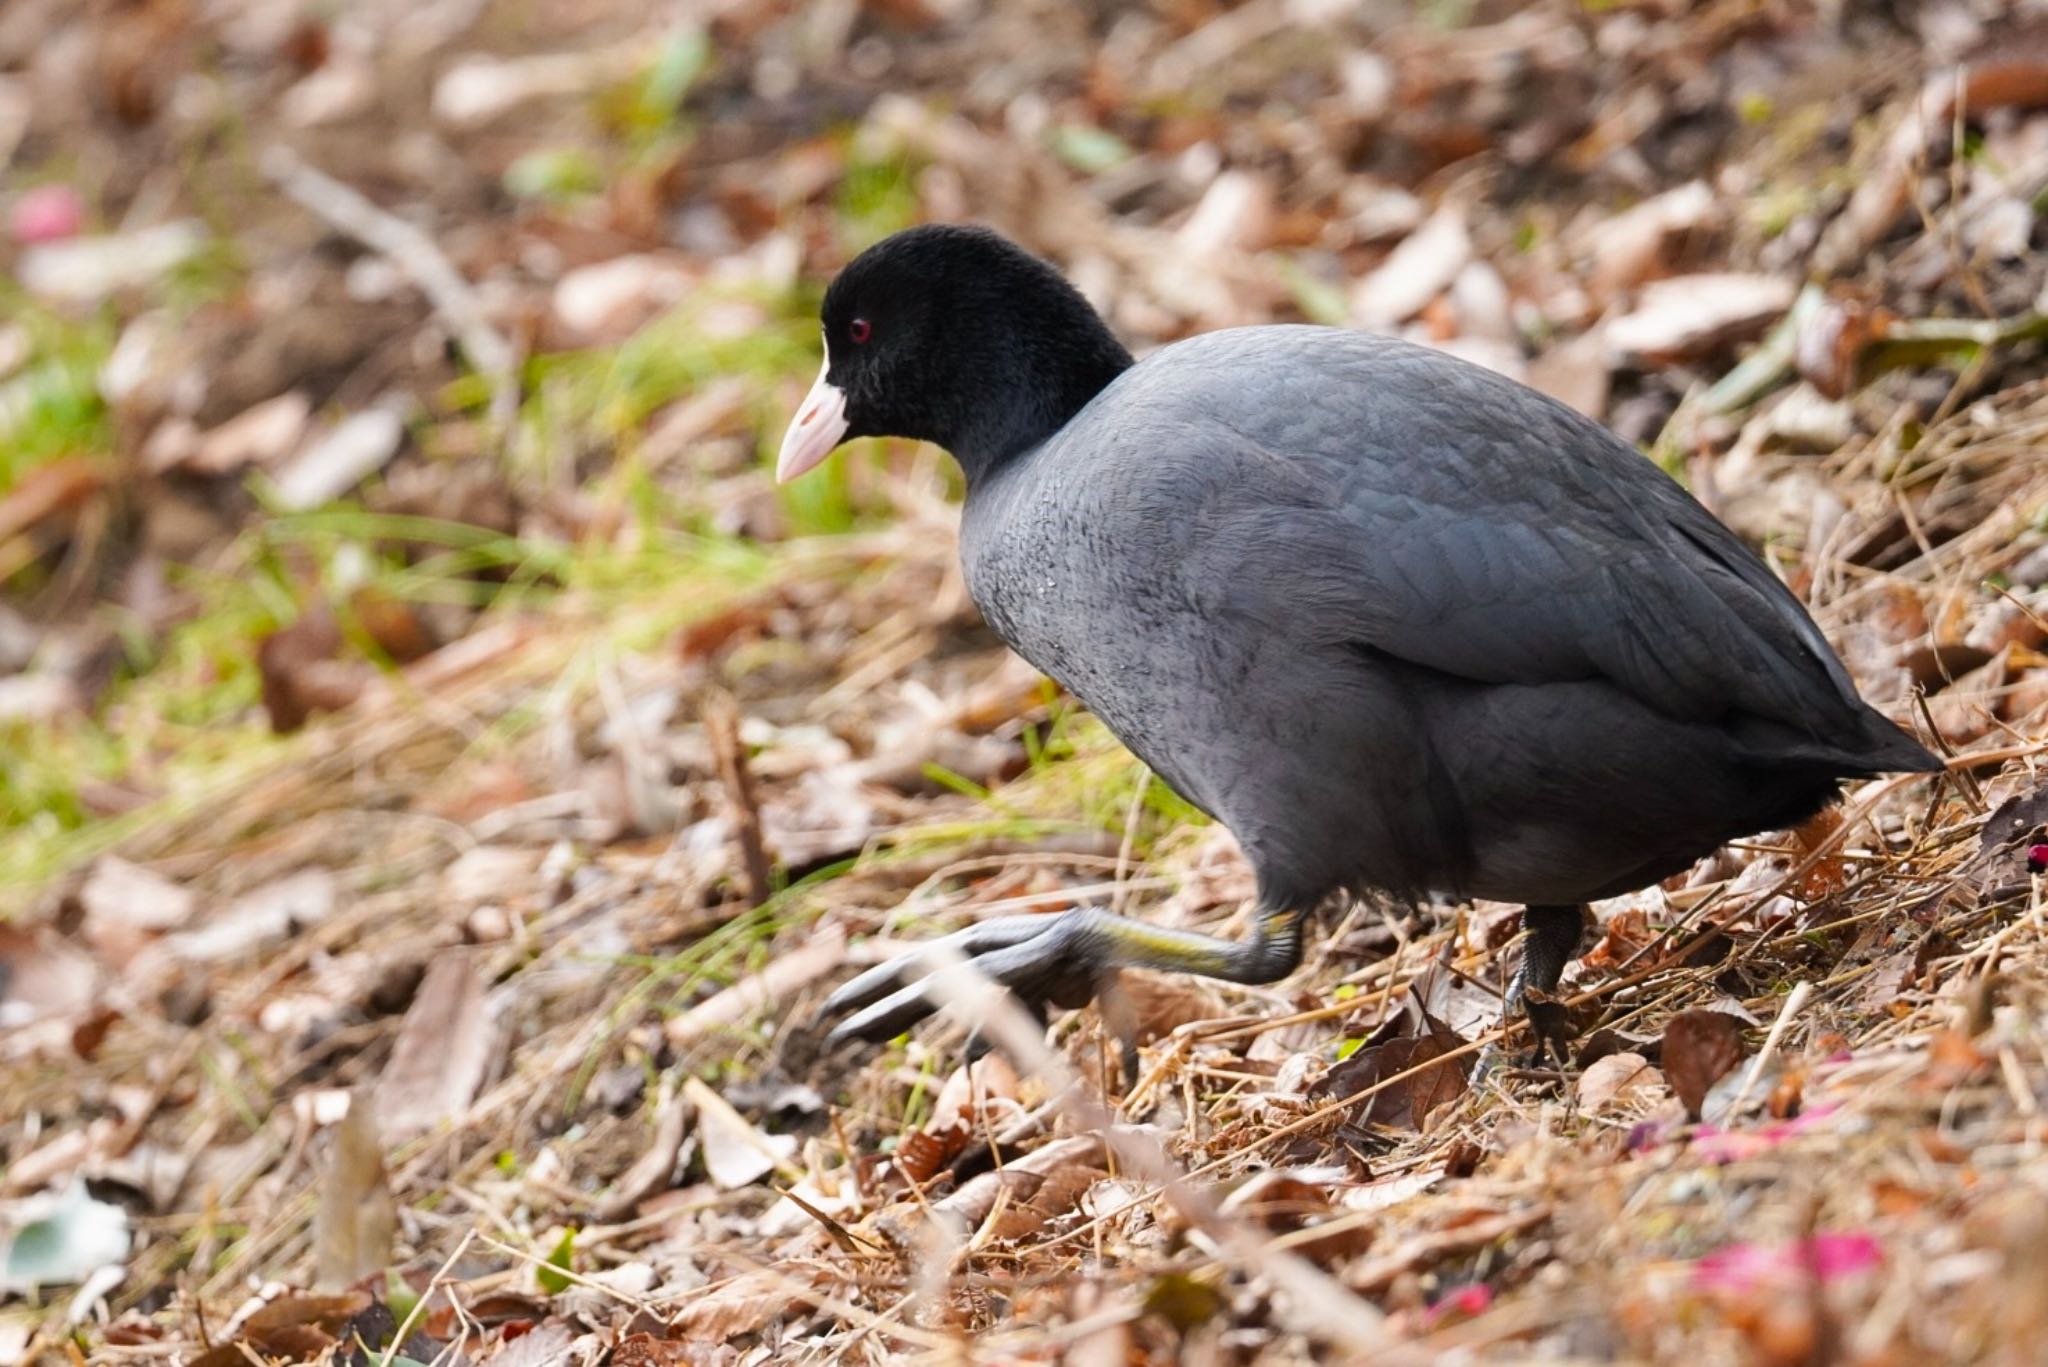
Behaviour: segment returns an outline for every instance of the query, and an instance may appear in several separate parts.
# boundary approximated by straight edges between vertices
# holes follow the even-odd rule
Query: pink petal
[[[1732,1244],[1700,1259],[1693,1265],[1693,1285],[1701,1291],[1747,1294],[1768,1283],[1793,1284],[1809,1276],[1823,1284],[1873,1268],[1882,1262],[1882,1248],[1874,1236],[1862,1233],[1816,1235],[1809,1239],[1780,1245]]]
[[[1823,1283],[1864,1271],[1877,1266],[1884,1260],[1882,1247],[1873,1235],[1865,1234],[1848,1234],[1837,1233],[1818,1235],[1807,1241],[1809,1261],[1815,1273]]]
[[[1728,1163],[1760,1154],[1796,1137],[1831,1128],[1823,1123],[1840,1108],[1838,1102],[1814,1107],[1788,1120],[1770,1122],[1753,1130],[1732,1130],[1703,1124],[1693,1131],[1690,1151],[1705,1162]]]
[[[85,213],[83,201],[75,190],[68,185],[52,184],[33,188],[23,193],[13,205],[10,223],[12,235],[19,244],[32,244],[63,240],[77,235],[84,225]]]
[[[1490,1307],[1494,1299],[1493,1287],[1484,1283],[1475,1283],[1458,1287],[1450,1291],[1429,1306],[1425,1318],[1425,1324],[1432,1326],[1449,1317],[1470,1317],[1481,1313]]]

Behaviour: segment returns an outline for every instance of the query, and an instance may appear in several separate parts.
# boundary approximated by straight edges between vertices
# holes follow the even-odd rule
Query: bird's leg
[[[1576,954],[1584,929],[1584,910],[1576,905],[1532,905],[1524,908],[1523,923],[1526,934],[1522,961],[1510,982],[1506,996],[1506,1014],[1513,1015],[1523,1011],[1526,990],[1532,988],[1547,995],[1555,991],[1567,963]]]
[[[1004,917],[979,924],[935,942],[965,957],[989,977],[1008,988],[1042,1019],[1046,1006],[1079,1007],[1098,995],[1119,968],[1140,968],[1182,972],[1247,984],[1275,982],[1293,971],[1302,958],[1303,913],[1296,909],[1261,906],[1253,935],[1238,941],[1152,925],[1090,907],[1053,915]],[[894,1036],[933,1011],[919,980],[933,968],[932,957],[920,948],[866,971],[836,990],[821,1009],[826,1016],[854,1012],[831,1032],[829,1044],[854,1039],[877,1042]]]
[[[1567,962],[1577,953],[1585,928],[1585,908],[1575,905],[1531,905],[1524,908],[1523,923],[1526,934],[1522,960],[1509,983],[1504,1004],[1504,1025],[1517,1015],[1529,1015],[1535,1035],[1535,1056],[1540,1062],[1547,1045],[1540,1022],[1528,1008],[1527,994],[1530,989],[1547,996],[1556,990]]]

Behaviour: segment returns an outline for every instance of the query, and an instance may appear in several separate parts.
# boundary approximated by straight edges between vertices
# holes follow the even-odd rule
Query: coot
[[[1799,822],[1833,799],[1842,777],[1940,769],[1940,761],[1858,697],[1842,665],[1800,603],[1732,533],[1640,453],[1577,411],[1486,369],[1398,340],[1318,326],[1259,326],[1198,335],[1135,362],[1085,300],[1047,264],[982,228],[928,225],[894,235],[857,257],[830,286],[822,310],[826,361],[780,449],[778,478],[801,476],[848,438],[893,434],[946,447],[966,476],[960,547],[971,596],[1002,639],[1081,700],[1169,785],[1233,832],[1257,876],[1257,929],[1241,942],[1155,927],[1095,909],[989,920],[953,942],[1035,1009],[1086,1002],[1117,968],[1135,965],[1263,984],[1297,967],[1304,914],[1339,889],[1482,898],[1525,904],[1526,944],[1515,987],[1553,991],[1583,932],[1582,905],[1666,878],[1735,836]],[[900,960],[856,977],[826,1004],[829,1014],[859,1008],[834,1035],[883,1040],[927,1012],[910,964]]]

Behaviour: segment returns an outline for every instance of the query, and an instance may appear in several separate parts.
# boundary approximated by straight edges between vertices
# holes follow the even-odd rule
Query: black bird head
[[[782,443],[776,477],[788,481],[815,466],[843,441],[864,436],[897,436],[930,441],[951,451],[971,482],[1054,433],[1132,362],[1089,303],[1050,266],[986,228],[930,224],[895,234],[859,255],[831,284],[821,310],[826,361]]]

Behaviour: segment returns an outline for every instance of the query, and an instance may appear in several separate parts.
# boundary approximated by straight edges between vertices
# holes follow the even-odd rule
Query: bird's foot
[[[924,980],[956,955],[1005,988],[1042,1023],[1050,1007],[1076,1008],[1095,998],[1115,969],[1102,924],[1119,920],[1087,907],[1057,914],[1013,916],[989,920],[934,941],[867,970],[837,989],[820,1010],[827,1017],[851,1013],[830,1032],[828,1046],[852,1040],[879,1042],[893,1037],[938,1009],[926,991]]]
[[[1475,1084],[1492,1072],[1508,1055],[1507,1045],[1514,1039],[1519,1025],[1527,1024],[1532,1038],[1528,1052],[1513,1062],[1516,1067],[1541,1068],[1554,1058],[1561,1068],[1568,1058],[1571,1031],[1568,1013],[1564,1005],[1549,993],[1530,985],[1525,972],[1518,971],[1511,979],[1505,994],[1501,1023],[1503,1035],[1500,1041],[1482,1048],[1471,1078]]]
[[[853,1012],[832,1031],[828,1044],[857,1039],[875,1042],[891,1038],[935,1009],[922,980],[955,957],[964,957],[986,976],[1005,987],[1042,1022],[1049,1007],[1077,1007],[1107,994],[1120,968],[1139,968],[1186,973],[1244,983],[1274,983],[1300,964],[1302,915],[1288,906],[1262,907],[1252,936],[1235,942],[1191,931],[1162,928],[1089,907],[1052,915],[1006,917],[978,924],[864,972],[835,992],[822,1009],[827,1016]],[[1126,1081],[1136,1078],[1135,1025],[1124,1012],[1110,1011],[1105,1018],[1121,1041]]]

